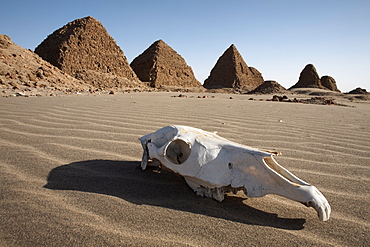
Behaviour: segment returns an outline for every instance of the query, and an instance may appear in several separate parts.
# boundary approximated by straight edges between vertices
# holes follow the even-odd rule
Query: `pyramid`
[[[44,59],[68,74],[96,86],[106,88],[136,85],[142,84],[130,66],[123,52],[106,30],[100,22],[92,17],[89,16],[84,18],[75,20],[67,24],[61,28],[55,31],[44,40],[34,51]]]
[[[195,77],[191,67],[187,65],[186,60],[162,40],[159,40],[155,42],[141,54],[134,59],[130,64],[133,69],[141,81],[148,82],[151,87],[171,86],[188,87],[197,87],[202,85]]]
[[[74,78],[61,71],[61,70],[41,58],[36,54],[29,50],[14,44],[8,36],[0,34],[0,89],[27,90],[28,92],[32,89],[39,88],[46,88],[52,90],[68,91],[69,92],[73,91],[88,90],[89,87],[81,81]]]
[[[313,64],[307,64],[300,74],[298,82],[289,89],[296,88],[318,88],[325,89],[325,87],[323,87],[321,83],[320,78]]]
[[[209,77],[205,81],[203,86],[206,88],[238,88],[250,91],[254,89],[260,85],[264,82],[263,78],[260,72],[256,69],[247,65],[239,52],[233,43],[223,54],[218,60],[216,64],[212,70]]]
[[[340,91],[337,87],[336,82],[333,77],[329,76],[324,76],[320,78],[313,64],[307,64],[300,74],[298,82],[290,88],[288,89],[299,88],[316,88],[334,91],[340,92]]]

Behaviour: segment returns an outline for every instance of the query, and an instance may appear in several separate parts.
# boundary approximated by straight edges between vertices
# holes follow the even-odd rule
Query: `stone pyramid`
[[[324,76],[320,78],[313,64],[307,64],[300,74],[298,82],[289,89],[296,88],[316,88],[340,92],[337,87],[334,78],[330,76]]]
[[[106,88],[139,85],[141,83],[130,66],[123,52],[99,21],[90,16],[72,21],[61,28],[55,31],[44,40],[34,51],[44,59],[68,74],[98,87]]]
[[[184,58],[180,55],[161,39],[155,42],[141,54],[134,59],[130,64],[133,69],[141,81],[148,82],[151,87],[171,86],[188,87],[197,87],[202,85],[195,77],[192,68],[188,66]]]
[[[205,81],[203,86],[206,88],[237,88],[250,91],[253,90],[264,82],[264,80],[260,72],[256,69],[248,66],[233,43],[223,54],[218,60],[215,66],[211,71],[210,75]]]
[[[319,88],[324,89],[324,88],[321,83],[320,78],[318,74],[316,69],[313,64],[307,64],[303,70],[301,71],[298,82],[290,88]]]

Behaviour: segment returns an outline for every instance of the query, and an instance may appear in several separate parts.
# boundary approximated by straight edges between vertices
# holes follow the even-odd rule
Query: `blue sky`
[[[298,81],[299,74],[307,63],[314,64],[320,76],[329,75],[334,77],[340,90],[345,92],[360,86],[370,91],[370,0],[313,0],[309,1],[297,0],[262,0],[258,1],[240,0],[146,0],[116,1],[110,0],[100,1],[88,0],[42,1],[38,0],[30,1],[10,1],[0,0],[0,33],[8,35],[17,44],[25,48],[34,50],[49,34],[73,20],[90,15],[99,20],[121,48],[130,62],[158,39],[162,39],[182,56],[192,68],[198,80],[202,82],[206,79],[217,60],[231,44],[235,45],[248,65],[257,68],[262,74],[265,80],[275,80],[288,89]]]

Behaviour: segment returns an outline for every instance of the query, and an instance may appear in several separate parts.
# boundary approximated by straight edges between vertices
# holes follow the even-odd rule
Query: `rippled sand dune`
[[[27,98],[0,98],[0,246],[7,246],[254,246],[366,246],[370,238],[369,190],[370,176],[370,105],[366,103],[354,103],[354,107],[311,105],[273,102],[251,101],[244,95],[228,95],[216,94],[215,98],[173,97],[177,93],[132,93],[119,95]],[[325,195],[332,207],[332,216],[328,222],[320,222],[313,208],[307,208],[301,204],[273,195],[250,199],[241,193],[227,196],[222,203],[195,195],[181,177],[169,171],[154,168],[143,171],[139,168],[142,152],[138,137],[172,124],[188,125],[210,131],[217,131],[219,135],[236,142],[258,148],[280,151],[284,155],[277,157],[278,162],[299,177],[317,187]]]

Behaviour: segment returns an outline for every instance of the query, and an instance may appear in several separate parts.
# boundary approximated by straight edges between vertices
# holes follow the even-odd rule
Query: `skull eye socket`
[[[191,151],[190,144],[189,144],[182,140],[178,139],[173,141],[166,147],[165,154],[170,161],[175,164],[181,164],[185,162],[188,158],[190,154]]]

